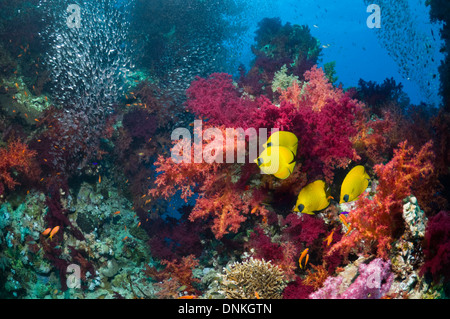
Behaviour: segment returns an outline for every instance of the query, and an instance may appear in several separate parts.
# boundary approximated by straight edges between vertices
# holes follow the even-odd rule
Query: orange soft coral
[[[33,168],[33,164],[32,160],[36,153],[35,151],[29,150],[27,145],[19,141],[13,141],[8,144],[7,148],[0,149],[0,194],[6,186],[6,188],[12,189],[20,183],[13,177],[13,171],[27,175],[35,175],[38,173],[33,170],[38,168]]]
[[[340,249],[346,256],[352,249],[363,247],[368,252],[372,243],[379,256],[386,259],[391,248],[391,244],[398,234],[398,230],[402,228],[402,200],[409,195],[422,183],[426,183],[433,172],[433,161],[432,142],[427,142],[418,153],[412,147],[408,147],[406,141],[400,144],[391,161],[384,165],[380,164],[373,167],[378,178],[378,184],[375,195],[371,199],[363,195],[358,199],[357,207],[349,213],[347,220],[351,225],[352,229],[351,233],[333,246],[329,254]]]
[[[268,211],[261,204],[264,199],[264,195],[256,189],[250,187],[248,183],[253,173],[259,173],[255,164],[225,163],[225,155],[236,151],[235,145],[224,145],[223,155],[224,157],[222,163],[208,163],[203,160],[200,164],[194,162],[194,151],[191,152],[191,163],[177,163],[171,158],[159,157],[156,163],[158,175],[155,182],[156,187],[150,190],[150,196],[169,198],[181,190],[181,198],[186,200],[197,193],[199,196],[189,218],[191,221],[213,217],[211,228],[217,239],[230,232],[237,232],[241,224],[246,220],[248,215],[265,215]],[[203,141],[203,150],[209,143]],[[226,136],[224,127],[221,131]]]

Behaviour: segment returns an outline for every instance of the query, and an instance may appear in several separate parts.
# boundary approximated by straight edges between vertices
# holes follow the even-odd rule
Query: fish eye
[[[349,198],[349,196],[347,193],[343,198],[344,201],[347,202],[348,202]]]
[[[261,158],[258,158],[257,161],[259,166],[263,164],[264,162],[265,161]]]
[[[305,208],[303,204],[299,204],[301,205],[297,205],[299,206],[297,207],[300,213],[301,212],[305,209],[303,208]]]
[[[271,147],[272,146],[272,142],[268,142],[270,143],[267,143],[267,147]]]

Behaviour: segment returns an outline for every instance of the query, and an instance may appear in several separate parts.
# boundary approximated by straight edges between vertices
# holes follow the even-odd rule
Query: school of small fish
[[[382,46],[387,50],[389,54],[398,65],[400,74],[406,79],[415,82],[419,87],[427,103],[438,105],[442,98],[438,95],[440,82],[438,70],[441,60],[439,51],[441,46],[439,35],[440,25],[432,23],[420,21],[418,12],[414,12],[408,0],[399,0],[395,1],[387,0],[380,0],[376,2],[381,8],[381,28],[375,30],[377,36]],[[421,0],[420,10],[429,10]],[[369,5],[374,2],[370,0],[364,0],[365,5]]]
[[[67,9],[63,2],[54,0],[41,0],[39,6],[47,13],[49,20],[54,22],[42,32],[41,36],[49,46],[44,60],[51,72],[50,76],[52,81],[53,99],[60,102],[64,105],[73,105],[78,111],[86,112],[87,107],[90,115],[94,116],[106,111],[124,95],[125,91],[124,79],[133,67],[134,48],[129,40],[129,27],[130,23],[128,17],[129,11],[134,1],[127,1],[120,5],[108,5],[108,0],[88,1],[81,4],[80,28],[67,26]]]

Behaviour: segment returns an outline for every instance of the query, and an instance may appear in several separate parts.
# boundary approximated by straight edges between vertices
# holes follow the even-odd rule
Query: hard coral
[[[250,258],[249,260],[241,263],[234,263],[229,266],[229,269],[225,268],[225,272],[223,280],[221,284],[227,299],[255,299],[259,298],[268,299],[281,299],[282,292],[286,285],[285,281],[284,274],[280,268],[271,264],[271,262]]]

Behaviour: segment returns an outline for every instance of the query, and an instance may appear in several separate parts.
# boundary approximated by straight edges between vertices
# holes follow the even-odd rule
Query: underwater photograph
[[[0,300],[67,300],[178,300],[170,310],[175,314],[219,315],[274,314],[287,299],[449,299],[450,291],[450,0],[0,0]],[[207,299],[224,306],[208,306]]]

